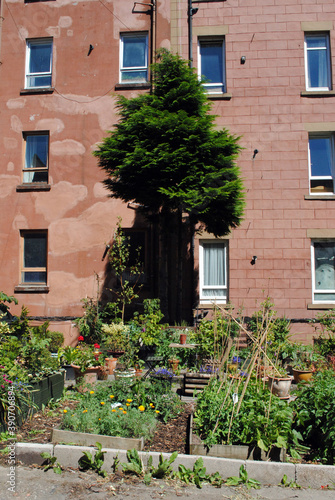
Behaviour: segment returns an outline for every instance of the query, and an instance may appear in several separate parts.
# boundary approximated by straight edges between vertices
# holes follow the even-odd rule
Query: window
[[[23,179],[23,183],[48,183],[48,163],[49,141],[49,136],[48,132],[39,132],[37,133],[23,133],[24,143],[24,156]]]
[[[47,231],[21,231],[21,249],[22,253],[21,266],[21,284],[41,284],[45,285],[47,281]]]
[[[312,245],[312,262],[314,262],[313,271],[313,296],[314,302],[331,302],[331,303],[335,302],[335,240],[314,241]]]
[[[209,93],[222,93],[226,92],[225,73],[225,54],[224,39],[213,39],[200,39],[198,46],[198,72],[199,78],[204,77],[205,79],[204,86]]]
[[[25,84],[26,88],[42,88],[51,87],[52,71],[52,39],[40,39],[36,40],[27,40],[26,65],[26,82]]]
[[[199,268],[200,290],[200,303],[207,303],[215,300],[217,302],[226,303],[227,299],[227,241],[221,241],[209,240],[207,241],[200,241],[199,250]]]
[[[329,34],[325,33],[321,33],[308,34],[305,35],[305,64],[306,86],[307,90],[331,90],[331,76]]]
[[[324,134],[312,135],[309,136],[309,161],[310,183],[310,188],[311,194],[325,194],[334,193],[334,138],[332,134]]]
[[[120,54],[120,83],[142,83],[148,81],[148,38],[147,34],[135,33],[121,35]]]

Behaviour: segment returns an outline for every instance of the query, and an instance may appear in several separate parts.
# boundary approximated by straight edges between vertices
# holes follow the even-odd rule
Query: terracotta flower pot
[[[186,334],[180,334],[180,344],[184,344],[182,345],[186,344],[187,336]]]
[[[302,370],[294,369],[293,367],[293,376],[296,383],[298,383],[302,381],[306,382],[310,380],[313,374],[313,371],[311,370]]]
[[[74,369],[76,382],[77,383],[81,381],[85,384],[94,384],[98,379],[98,375],[100,371],[101,367],[100,366],[96,366],[87,368],[84,372],[82,372],[79,366],[73,365],[72,365]]]
[[[117,358],[113,358],[113,357],[111,358],[105,358],[105,365],[108,371],[108,374],[111,375],[112,375],[116,367],[117,362]]]

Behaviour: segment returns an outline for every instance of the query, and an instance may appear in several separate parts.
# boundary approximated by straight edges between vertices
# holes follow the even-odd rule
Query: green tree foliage
[[[207,101],[206,93],[194,72],[183,59],[162,49],[158,55],[158,63],[153,64],[153,78],[154,86],[151,94],[145,94],[129,99],[122,96],[118,97],[119,122],[94,153],[99,160],[99,166],[108,174],[104,182],[111,193],[110,197],[119,198],[127,202],[133,200],[144,207],[144,212],[148,215],[181,211],[188,214],[192,223],[200,223],[208,231],[218,236],[227,234],[231,228],[240,225],[244,203],[242,182],[235,161],[239,152],[238,138],[229,134],[227,130],[217,130],[214,123],[215,117],[209,114],[210,105]]]

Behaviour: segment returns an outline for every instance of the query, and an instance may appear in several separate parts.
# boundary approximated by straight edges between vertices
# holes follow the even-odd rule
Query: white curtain
[[[204,296],[215,296],[222,297],[226,295],[226,291],[222,287],[226,284],[225,267],[225,246],[221,243],[205,243],[203,246],[203,271],[204,275],[203,284],[204,282],[203,293]]]

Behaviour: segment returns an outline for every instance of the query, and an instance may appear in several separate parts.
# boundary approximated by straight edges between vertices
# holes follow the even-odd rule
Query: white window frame
[[[206,239],[200,239],[199,242],[199,296],[200,304],[210,303],[215,302],[219,304],[223,304],[227,303],[228,299],[228,240]],[[204,246],[207,244],[213,244],[223,246],[224,250],[224,271],[225,283],[222,285],[204,285]],[[224,295],[204,295],[204,290],[207,289],[216,289],[225,291]]]
[[[305,75],[306,89],[308,91],[328,91],[332,89],[331,66],[330,41],[329,32],[314,32],[310,33],[305,33],[304,44],[305,71]],[[326,61],[327,59],[327,86],[323,87],[313,87],[309,85],[308,70],[308,56],[309,52],[314,50],[325,50],[327,53]],[[319,37],[324,35],[325,39],[325,46],[317,48],[308,47],[308,39]]]
[[[310,133],[308,143],[308,157],[309,173],[309,177],[310,195],[327,195],[334,194],[335,190],[335,168],[334,164],[335,158],[335,151],[334,134],[330,132],[328,133]],[[310,146],[311,140],[319,139],[329,139],[330,143],[331,169],[331,175],[325,176],[312,176],[312,170],[311,153]],[[311,183],[316,181],[320,181],[320,187],[313,187]],[[327,189],[327,184],[329,184],[332,183],[332,190]],[[325,186],[322,189],[322,184]]]
[[[129,32],[120,34],[120,55],[119,53],[120,66],[119,81],[121,84],[125,84],[144,83],[148,82],[148,59],[149,55],[148,44],[148,32]],[[136,37],[143,40],[144,45],[145,43],[145,65],[143,66],[124,67],[124,40],[128,38]],[[145,82],[141,79],[128,80],[123,76],[127,73],[133,73],[140,71],[147,73],[146,74]]]
[[[23,285],[36,285],[38,286],[43,285],[47,285],[47,272],[48,250],[48,235],[47,230],[21,230],[20,233],[20,238],[21,242],[20,247],[21,251],[20,264],[20,283]],[[41,235],[45,236],[46,243],[45,266],[39,267],[31,267],[25,266],[25,246],[26,236],[34,234]],[[41,281],[30,281],[25,279],[25,273],[29,272],[37,272],[45,273],[45,280]]]
[[[201,45],[204,44],[210,45],[216,43],[221,43],[222,51],[222,81],[212,83],[208,82],[204,82],[203,85],[208,93],[217,93],[219,94],[226,93],[226,70],[225,43],[225,39],[224,35],[219,37],[199,37],[198,40],[197,54],[198,60],[198,77],[200,81],[205,75],[202,74],[201,49]]]
[[[316,304],[320,303],[327,304],[335,304],[335,289],[316,289],[316,277],[315,254],[315,243],[332,243],[335,249],[335,239],[316,239],[312,240],[311,247],[311,260],[312,266],[311,264],[312,276],[312,301]],[[328,300],[322,299],[318,300],[314,297],[318,294],[333,294],[334,298]]]
[[[48,183],[49,169],[49,131],[36,131],[32,132],[23,132],[24,149],[23,154],[23,184],[40,183],[44,183],[42,184]],[[47,153],[46,168],[40,167],[32,167],[26,168],[27,143],[27,138],[33,136],[42,136],[47,137],[47,143],[48,141],[47,148],[48,148]],[[39,181],[33,180],[25,180],[26,174],[34,174],[36,173],[46,173],[46,180]]]
[[[51,88],[52,84],[52,75],[53,53],[53,38],[40,38],[38,39],[32,39],[26,40],[26,66],[25,87],[26,89],[45,88]],[[34,73],[30,72],[30,65],[31,47],[38,45],[46,44],[46,43],[51,45],[49,68],[48,72],[36,72]],[[50,85],[30,85],[30,78],[35,77],[40,77],[38,76],[45,77],[50,77]]]

